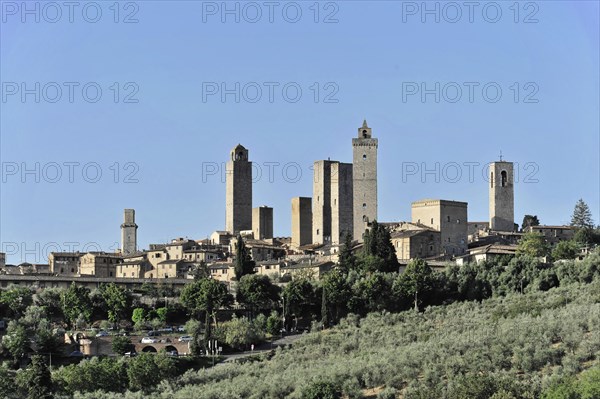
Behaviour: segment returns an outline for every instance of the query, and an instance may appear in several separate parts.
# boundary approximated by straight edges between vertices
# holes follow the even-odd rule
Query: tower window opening
[[[507,180],[507,172],[503,170],[501,173],[501,186],[504,187],[506,186]]]
[[[367,155],[365,154],[363,154],[363,160],[366,160],[367,159]]]
[[[431,223],[433,226],[434,221],[432,217],[431,219]]]
[[[447,222],[450,222],[450,217],[448,214],[447,218]]]
[[[495,173],[491,172],[490,185],[491,188],[493,188],[494,184],[494,174]]]
[[[362,132],[363,136],[363,138],[368,138],[367,135],[367,130],[363,130]]]
[[[367,204],[365,203],[364,202],[362,206],[363,208],[363,209],[367,207]]]

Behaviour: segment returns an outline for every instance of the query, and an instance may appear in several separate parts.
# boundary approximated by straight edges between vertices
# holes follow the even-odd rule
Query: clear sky
[[[352,162],[351,141],[365,117],[379,141],[379,221],[410,220],[410,202],[427,197],[467,201],[469,221],[488,220],[488,184],[484,178],[485,164],[500,157],[518,163],[519,179],[515,191],[515,222],[520,223],[524,214],[536,214],[544,225],[568,223],[575,203],[581,197],[589,204],[597,224],[600,218],[599,153],[599,9],[597,1],[479,2],[469,7],[460,2],[349,1],[327,2],[204,2],[198,1],[76,2],[72,9],[60,2],[3,2],[0,45],[2,93],[1,112],[1,148],[0,241],[10,263],[43,262],[48,249],[113,250],[119,241],[123,208],[136,208],[139,248],[178,237],[203,238],[225,225],[225,184],[218,175],[212,175],[235,145],[242,143],[262,172],[254,185],[253,204],[273,206],[276,236],[290,236],[292,196],[312,196],[312,162],[323,158]],[[269,164],[275,172],[269,179]]]

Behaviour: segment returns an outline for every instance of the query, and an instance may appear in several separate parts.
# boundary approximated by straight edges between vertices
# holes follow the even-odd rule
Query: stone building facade
[[[365,229],[365,223],[370,223],[377,219],[377,210],[378,206],[377,191],[377,161],[378,139],[372,137],[372,133],[365,120],[362,126],[358,130],[358,138],[352,138],[353,153],[353,238],[362,242]]]
[[[254,238],[260,240],[265,239],[269,239],[273,238],[273,208],[266,206],[259,207],[253,208],[252,213],[252,227]]]
[[[93,276],[101,278],[107,278],[116,277],[117,273],[116,274],[117,265],[122,262],[122,257],[120,254],[99,252],[88,252],[80,257],[80,275],[85,276],[83,275]]]
[[[514,183],[513,162],[499,161],[490,164],[489,173],[489,205],[490,229],[497,231],[506,231],[510,232],[515,231],[514,220]]]
[[[308,197],[294,197],[291,202],[292,206],[292,219],[291,223],[292,227],[292,238],[291,245],[296,248],[313,243],[312,234],[312,198]]]
[[[121,251],[123,255],[129,255],[137,251],[137,232],[138,226],[135,222],[135,209],[124,209],[124,221],[121,225]]]
[[[465,202],[434,199],[427,199],[418,201],[412,203],[411,213],[413,223],[422,224],[441,233],[441,246],[442,254],[450,256],[456,256],[465,254],[467,250],[467,203]]]
[[[80,259],[83,255],[83,253],[77,252],[51,252],[48,257],[48,261],[49,267],[51,274],[65,276],[78,276],[80,273]]]
[[[249,151],[240,144],[230,151],[230,158],[226,165],[226,230],[232,234],[236,234],[244,230],[252,230],[252,164],[249,160]]]
[[[438,256],[441,252],[441,233],[432,229],[409,229],[401,231],[396,231],[391,234],[391,241],[395,249],[398,260],[408,260],[418,258],[424,259]]]

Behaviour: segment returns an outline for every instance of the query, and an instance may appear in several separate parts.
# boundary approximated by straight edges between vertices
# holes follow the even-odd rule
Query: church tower
[[[133,253],[137,251],[137,230],[138,226],[135,222],[135,209],[124,209],[124,222],[121,226],[121,253],[124,255],[128,255]]]
[[[489,193],[489,203],[490,229],[498,231],[514,231],[514,184],[513,163],[505,161],[501,160],[490,164],[489,173],[489,182],[490,186]]]
[[[230,159],[226,165],[226,230],[233,234],[236,234],[244,230],[252,230],[252,164],[248,159],[248,150],[244,148],[240,143],[230,153]]]
[[[366,119],[358,130],[358,138],[352,138],[353,152],[353,224],[354,226],[353,239],[362,242],[367,222],[372,222],[377,219],[377,160],[378,138],[372,138],[371,128],[368,127]]]

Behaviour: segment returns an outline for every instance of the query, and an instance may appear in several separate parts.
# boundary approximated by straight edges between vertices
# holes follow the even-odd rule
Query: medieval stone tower
[[[230,158],[226,165],[226,230],[233,234],[237,233],[244,230],[252,230],[252,164],[248,159],[248,150],[239,143],[235,148],[231,150]]]
[[[135,222],[135,209],[124,209],[124,222],[121,226],[121,251],[123,255],[128,255],[133,253],[137,251],[137,230],[138,226]]]
[[[372,133],[365,120],[362,126],[358,130],[358,138],[352,138],[353,152],[353,238],[362,242],[367,222],[371,222],[377,219],[377,160],[378,138],[372,138]]]
[[[489,174],[489,182],[490,186],[489,193],[489,203],[490,229],[498,231],[514,231],[514,185],[513,162],[501,161],[490,163]]]

